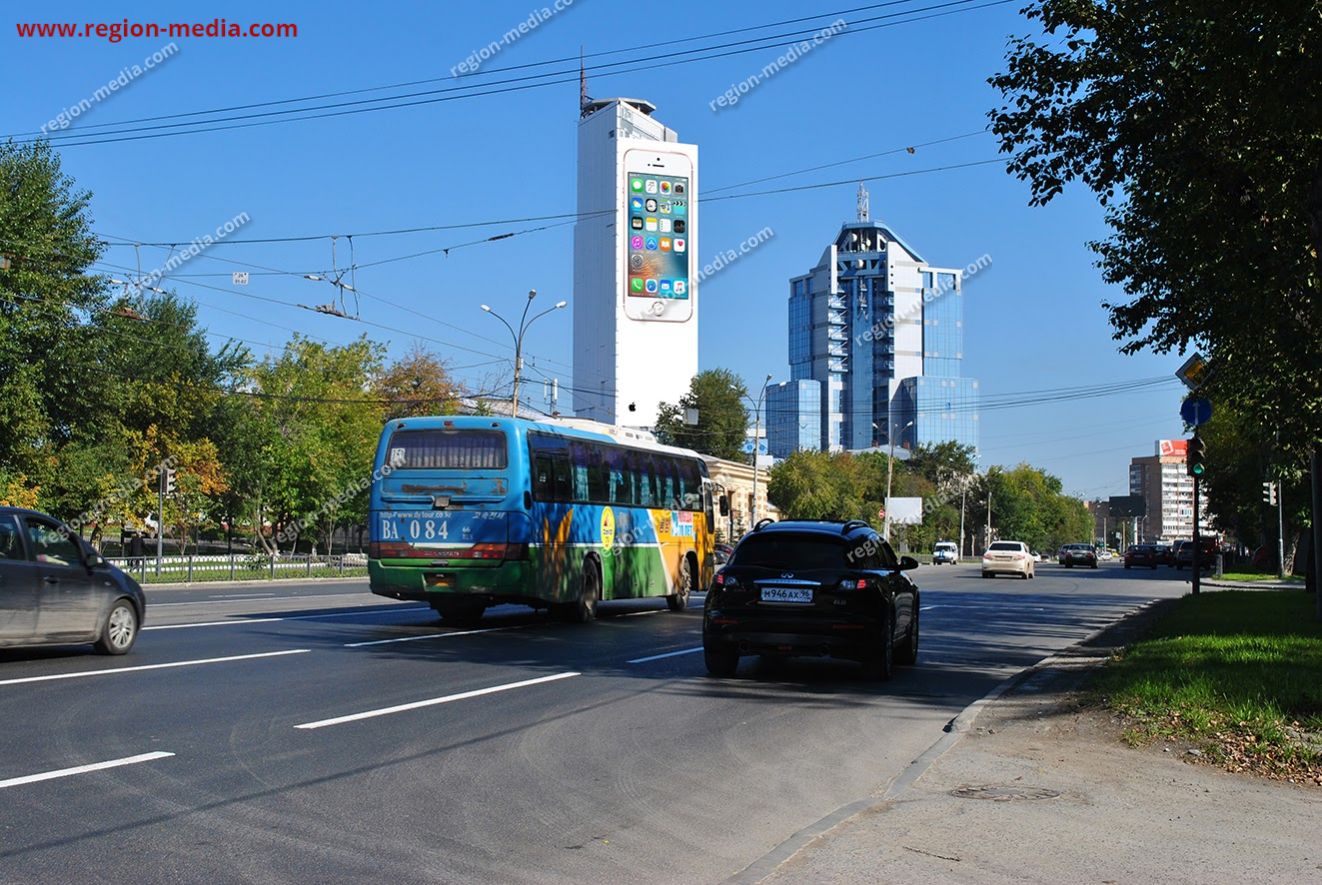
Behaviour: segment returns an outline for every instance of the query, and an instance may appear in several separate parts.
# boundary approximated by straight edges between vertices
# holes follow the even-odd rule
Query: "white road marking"
[[[346,643],[344,647],[355,648],[403,642],[470,635],[516,629],[516,627],[493,627],[443,633],[436,633],[412,636],[352,643]]]
[[[296,725],[297,729],[310,730],[432,706],[453,702],[539,684],[557,681],[582,675],[578,672],[569,671],[552,675],[505,684],[379,709]]]
[[[936,604],[931,604],[933,605],[920,606],[920,611],[927,611],[939,607],[943,607]]]
[[[157,625],[142,627],[142,631],[157,630],[166,630],[202,627],[225,626],[271,622],[281,621],[285,618],[275,617],[268,618],[253,618],[233,620],[202,622],[168,625]]]
[[[306,653],[312,650],[304,648],[225,657],[180,661],[158,664],[123,667],[100,670],[19,678],[0,681],[0,686],[100,676],[122,673],[143,671],[265,658]]]
[[[331,612],[312,615],[300,615],[254,618],[248,618],[237,614],[233,619],[221,621],[197,622],[173,625],[156,625],[141,628],[145,630],[156,630],[239,625],[268,622],[326,619],[381,614],[390,614],[427,611],[431,608],[413,608],[387,609],[368,612],[357,611],[339,612]]]
[[[0,789],[112,768],[140,763],[174,756],[174,753],[157,751],[123,758],[8,779],[0,781]]]
[[[266,598],[274,597],[275,593],[264,593],[262,594],[230,594],[214,595],[208,598],[214,600],[237,599]]]
[[[699,652],[703,650],[701,647],[697,647],[639,658],[627,661],[630,664],[639,664],[676,656]]]

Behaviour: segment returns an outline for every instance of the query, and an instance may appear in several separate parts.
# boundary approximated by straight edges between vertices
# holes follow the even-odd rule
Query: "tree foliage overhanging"
[[[1314,0],[1245,0],[1230,5],[1175,0],[1037,0],[1025,12],[1044,34],[1011,40],[1007,71],[989,79],[1005,103],[989,114],[1012,173],[1030,183],[1032,204],[1045,204],[1076,179],[1098,194],[1113,234],[1094,244],[1105,280],[1122,287],[1129,300],[1108,305],[1115,334],[1125,352],[1200,349],[1212,362],[1206,393],[1281,431],[1278,447],[1298,461],[1322,436],[1322,213],[1322,10]]]
[[[389,365],[382,346],[365,338],[337,347],[296,335],[279,352],[257,361],[247,349],[230,342],[212,350],[192,304],[171,293],[116,294],[107,279],[89,271],[103,248],[91,230],[90,195],[77,189],[47,145],[0,145],[0,363],[0,503],[44,508],[98,542],[107,526],[145,530],[157,507],[157,466],[168,461],[176,470],[177,493],[166,500],[165,534],[186,546],[227,529],[267,552],[316,543],[324,550],[335,528],[362,524],[366,508],[365,486],[381,427],[390,416],[454,412],[460,396],[441,359],[418,347]]]

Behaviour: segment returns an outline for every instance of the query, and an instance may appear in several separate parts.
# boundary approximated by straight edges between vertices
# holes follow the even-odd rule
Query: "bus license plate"
[[[811,604],[813,600],[813,592],[811,588],[765,587],[760,589],[762,602],[802,604]]]

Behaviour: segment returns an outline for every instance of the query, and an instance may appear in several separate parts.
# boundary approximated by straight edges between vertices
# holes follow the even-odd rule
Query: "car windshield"
[[[821,569],[838,569],[847,567],[844,540],[816,534],[797,535],[782,533],[746,537],[736,548],[731,564],[737,566],[751,566],[775,569],[798,570]]]

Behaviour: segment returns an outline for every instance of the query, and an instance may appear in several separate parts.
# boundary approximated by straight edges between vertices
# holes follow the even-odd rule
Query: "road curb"
[[[770,875],[782,865],[814,842],[859,814],[884,808],[892,803],[917,782],[930,767],[971,731],[978,717],[987,707],[1038,673],[1060,662],[1071,659],[1071,652],[1077,652],[1122,622],[1139,617],[1166,600],[1155,599],[1133,608],[1069,646],[1013,673],[980,698],[969,704],[946,724],[942,735],[890,782],[880,798],[869,797],[844,805],[810,825],[799,830],[765,854],[725,881],[742,885],[753,885]],[[1085,669],[1092,670],[1104,663],[1104,657],[1086,665]],[[1080,660],[1082,656],[1074,655],[1073,660]]]

